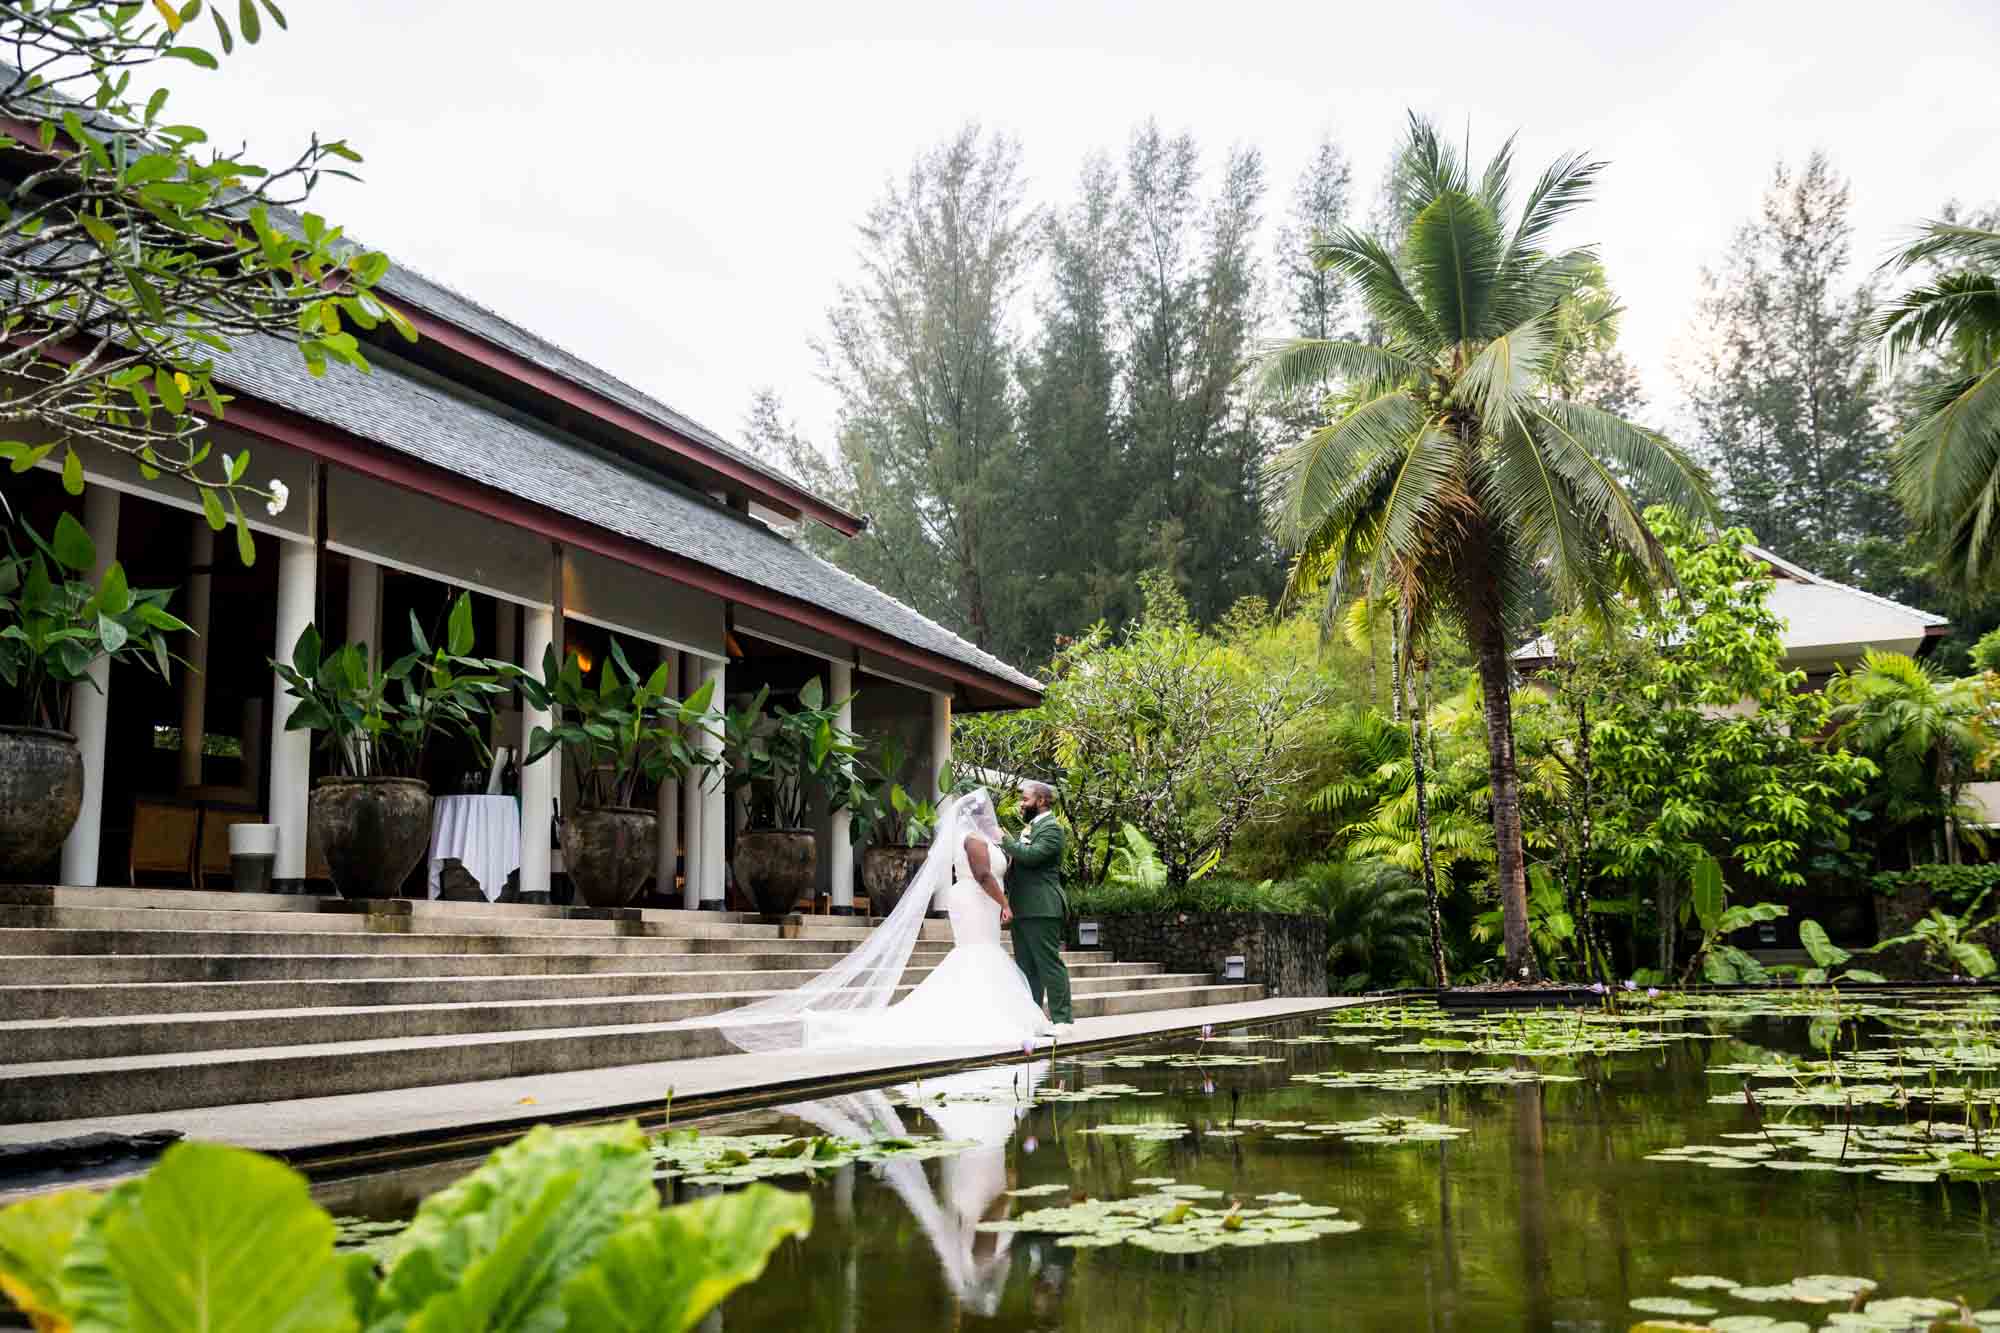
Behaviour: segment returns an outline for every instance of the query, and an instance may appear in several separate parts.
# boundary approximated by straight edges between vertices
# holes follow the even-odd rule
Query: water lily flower
[[[1022,1046],[1022,1051],[1024,1055],[1032,1057],[1036,1048],[1036,1042],[1031,1038],[1023,1041]]]
[[[1038,1147],[1038,1139],[1032,1135],[1022,1141],[1022,1148],[1025,1153],[1032,1154]]]
[[[1630,979],[1623,981],[1623,987],[1627,992],[1632,992],[1638,989],[1636,982]]]
[[[1593,993],[1600,996],[1606,994],[1607,990],[1603,983],[1599,982],[1593,982],[1590,988]]]
[[[289,497],[289,489],[283,481],[273,478],[268,484],[270,497],[266,504],[267,512],[274,517],[281,514],[287,505]]]
[[[1209,1039],[1212,1034],[1212,1025],[1206,1024],[1201,1026],[1200,1035],[1203,1040]]]
[[[1204,1079],[1203,1090],[1205,1094],[1213,1095],[1215,1088],[1213,1080]]]
[[[1660,988],[1654,987],[1648,987],[1646,991],[1646,995],[1648,999],[1657,999],[1661,994]]]

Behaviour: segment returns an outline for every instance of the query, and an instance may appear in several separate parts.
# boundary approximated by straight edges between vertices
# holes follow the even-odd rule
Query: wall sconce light
[[[1243,981],[1246,976],[1246,961],[1244,956],[1232,955],[1225,958],[1224,979],[1232,981]]]
[[[1079,922],[1078,929],[1078,937],[1079,947],[1088,948],[1094,948],[1098,946],[1099,940],[1099,924],[1094,921]]]
[[[1777,933],[1774,925],[1768,922],[1758,924],[1758,939],[1760,944],[1771,945],[1776,943]]]

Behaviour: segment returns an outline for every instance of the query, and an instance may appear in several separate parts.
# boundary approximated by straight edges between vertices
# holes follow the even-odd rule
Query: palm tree
[[[1933,220],[1888,266],[1895,272],[1926,265],[1943,271],[1906,292],[1883,311],[1876,329],[1885,358],[1891,365],[1917,347],[1934,347],[1943,352],[1946,376],[1919,396],[1919,419],[1899,443],[1896,464],[1898,486],[1907,507],[1936,545],[1946,573],[1972,587],[1990,577],[2000,552],[2000,231]]]
[[[1891,826],[1936,818],[1942,820],[1947,863],[1959,864],[1960,793],[1989,745],[1985,717],[1989,699],[1982,680],[1939,680],[1929,667],[1905,654],[1868,650],[1860,668],[1835,678],[1828,691],[1837,702],[1832,714],[1838,738],[1877,762],[1884,774],[1884,818]]]
[[[1563,302],[1597,270],[1592,250],[1543,248],[1554,228],[1587,200],[1602,164],[1570,155],[1546,169],[1512,218],[1510,139],[1474,180],[1469,166],[1425,121],[1413,115],[1401,173],[1408,228],[1399,253],[1351,228],[1317,237],[1310,249],[1315,263],[1347,280],[1383,333],[1383,345],[1303,338],[1268,350],[1259,373],[1265,392],[1286,397],[1335,381],[1328,423],[1277,456],[1269,471],[1277,535],[1295,552],[1291,595],[1323,587],[1337,607],[1363,589],[1371,598],[1393,590],[1406,610],[1408,636],[1419,645],[1441,617],[1457,621],[1476,655],[1482,681],[1492,797],[1490,809],[1509,975],[1533,976],[1510,692],[1509,651],[1533,579],[1547,577],[1561,602],[1604,614],[1636,570],[1641,588],[1668,576],[1666,557],[1619,476],[1698,514],[1713,510],[1708,485],[1686,455],[1655,432],[1562,396],[1553,383],[1565,347]]]

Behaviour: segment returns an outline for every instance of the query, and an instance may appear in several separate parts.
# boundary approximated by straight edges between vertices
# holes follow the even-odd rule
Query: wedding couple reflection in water
[[[934,1161],[935,1184],[922,1159],[892,1159],[867,1168],[896,1195],[921,1230],[936,1257],[947,1291],[960,1310],[987,1318],[997,1314],[1010,1276],[1023,1267],[1033,1285],[1032,1305],[1053,1308],[1067,1279],[1071,1253],[1047,1243],[1047,1238],[979,1231],[980,1223],[1005,1219],[1011,1210],[1007,1191],[1015,1187],[1008,1163],[1009,1146],[1020,1124],[1036,1111],[1032,1093],[1050,1074],[1050,1061],[1036,1060],[923,1080],[896,1087],[900,1108],[884,1090],[871,1090],[787,1106],[784,1111],[832,1136],[861,1140],[924,1134],[976,1145]]]

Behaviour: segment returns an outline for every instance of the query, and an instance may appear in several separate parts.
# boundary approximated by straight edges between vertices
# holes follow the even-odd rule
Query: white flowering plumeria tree
[[[0,45],[11,68],[0,71],[0,131],[15,139],[0,171],[0,382],[0,459],[21,474],[61,452],[64,483],[73,495],[84,488],[83,464],[73,445],[84,440],[122,454],[144,478],[173,477],[196,489],[209,523],[219,532],[235,521],[242,560],[254,559],[242,506],[260,501],[275,515],[290,498],[282,482],[255,482],[248,453],[214,454],[207,426],[226,413],[227,396],[214,381],[214,356],[239,339],[276,336],[296,345],[313,375],[335,360],[366,371],[355,333],[388,323],[412,341],[416,330],[372,291],[390,267],[386,256],[361,250],[319,216],[284,211],[304,203],[323,173],[341,174],[359,157],[342,142],[314,139],[287,164],[271,170],[209,145],[204,131],[170,117],[159,75],[174,60],[213,70],[218,58],[192,40],[204,1],[19,0],[0,7]],[[234,25],[212,6],[206,16],[224,53],[260,38],[265,21],[286,22],[271,0],[238,0]]]

